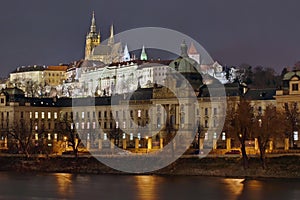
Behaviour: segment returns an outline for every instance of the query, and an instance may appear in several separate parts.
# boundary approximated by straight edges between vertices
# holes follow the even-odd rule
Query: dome
[[[196,68],[198,64],[196,61],[188,57],[187,50],[188,49],[186,44],[184,41],[181,45],[181,56],[176,59],[169,64],[169,67],[177,71],[183,75],[190,83],[194,90],[198,90],[203,84],[201,75]]]

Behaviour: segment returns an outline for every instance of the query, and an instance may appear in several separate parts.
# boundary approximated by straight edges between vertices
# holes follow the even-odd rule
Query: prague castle
[[[118,62],[122,61],[123,56],[122,51],[122,46],[121,42],[119,42],[115,43],[114,38],[114,32],[113,25],[111,25],[110,32],[110,36],[106,45],[101,43],[101,39],[100,32],[98,34],[96,31],[96,24],[95,15],[93,12],[90,30],[89,34],[88,32],[86,37],[85,54],[85,60],[91,60],[100,61],[104,63],[105,64],[109,64],[113,62]]]

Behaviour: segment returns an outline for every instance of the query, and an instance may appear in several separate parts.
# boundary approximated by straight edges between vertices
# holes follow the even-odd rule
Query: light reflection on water
[[[0,199],[95,199],[103,199],[112,200],[116,199],[129,200],[157,200],[198,199],[228,199],[232,200],[249,199],[270,199],[274,200],[281,199],[299,199],[300,191],[300,180],[254,180],[217,178],[188,176],[127,176],[105,175],[79,175],[62,173],[48,174],[22,174],[16,173],[0,172]]]
[[[154,200],[159,199],[158,192],[158,188],[161,183],[161,177],[149,176],[135,176],[137,191],[137,198],[141,200]]]

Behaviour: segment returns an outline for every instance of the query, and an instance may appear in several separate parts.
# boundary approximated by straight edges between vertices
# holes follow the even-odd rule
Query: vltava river
[[[88,200],[92,199],[111,200],[117,199],[120,200],[166,200],[207,199],[211,200],[218,199],[228,199],[232,200],[239,199],[256,199],[254,200],[265,199],[279,200],[284,199],[300,199],[300,180],[255,180],[233,179],[202,177],[176,176],[127,176],[105,175],[91,175],[53,174],[24,174],[5,172],[0,172],[0,199],[16,199],[20,200],[27,199],[81,199]]]

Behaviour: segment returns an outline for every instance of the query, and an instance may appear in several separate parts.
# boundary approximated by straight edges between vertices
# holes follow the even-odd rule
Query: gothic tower
[[[91,24],[90,28],[90,32],[87,34],[86,38],[85,55],[85,59],[89,59],[90,56],[93,49],[100,44],[100,31],[98,34],[96,31],[96,25],[95,16],[94,12],[93,12]]]

